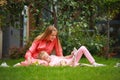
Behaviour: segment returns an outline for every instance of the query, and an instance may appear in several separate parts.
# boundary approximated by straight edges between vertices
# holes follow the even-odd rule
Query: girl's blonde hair
[[[48,53],[45,51],[41,51],[38,55],[38,59],[43,59],[43,57]]]
[[[50,34],[54,31],[58,32],[56,28],[52,25],[51,25],[47,27],[45,31],[46,32],[44,32],[36,37],[35,40],[40,40],[47,39]],[[58,36],[59,35],[55,36],[58,37]]]

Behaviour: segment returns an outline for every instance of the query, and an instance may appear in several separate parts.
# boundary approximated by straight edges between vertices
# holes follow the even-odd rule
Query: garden
[[[15,36],[20,43],[21,43],[19,47],[15,47],[15,46],[8,48],[9,53],[7,57],[0,59],[0,64],[6,62],[9,67],[0,66],[0,80],[54,80],[106,80],[120,80],[120,58],[115,56],[120,53],[115,52],[114,47],[115,49],[115,44],[119,42],[119,39],[114,38],[111,27],[114,27],[118,30],[120,30],[115,27],[118,26],[120,25],[118,24],[111,25],[111,21],[116,19],[116,16],[118,19],[120,12],[120,4],[119,6],[120,1],[118,0],[91,0],[93,1],[85,0],[33,0],[0,0],[0,29],[3,33],[7,31],[9,27],[11,27],[19,31],[20,31],[20,38],[17,37],[19,36]],[[53,67],[38,65],[33,64],[33,65],[28,66],[14,67],[13,65],[17,63],[25,60],[24,56],[26,52],[29,48],[32,42],[36,36],[42,33],[48,25],[54,25],[58,30],[58,35],[60,39],[63,50],[65,56],[70,54],[74,47],[78,48],[83,45],[87,47],[90,52],[94,57],[97,62],[100,63],[104,64],[107,66],[97,67],[80,66],[75,67],[65,66]],[[25,24],[29,26],[29,37],[28,35],[24,37],[24,26],[25,19],[28,19],[28,23]],[[83,56],[79,63],[89,63],[85,57]],[[28,8],[28,15],[26,12]],[[115,33],[119,33],[119,31],[117,32],[116,30]],[[11,34],[15,33],[11,31]],[[23,45],[23,42],[25,42],[25,45]]]

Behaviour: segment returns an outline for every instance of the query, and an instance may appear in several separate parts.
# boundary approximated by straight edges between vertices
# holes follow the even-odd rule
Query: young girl
[[[44,61],[48,62],[48,66],[77,66],[77,64],[75,64],[75,60],[74,55],[72,58],[60,57],[55,55],[51,55],[49,56],[47,52],[43,51],[42,50],[40,54],[39,52],[38,58],[42,60],[46,60]]]
[[[68,57],[64,56],[66,57],[60,57],[53,55],[50,56],[46,53],[48,52],[43,51],[39,54],[39,58],[42,60],[44,60],[48,62],[49,66],[75,66],[79,65],[79,61],[84,53],[85,56],[92,65],[90,65],[96,67],[100,66],[104,66],[106,65],[96,63],[94,59],[86,48],[85,46],[82,46],[77,50],[78,49],[74,49],[71,55],[69,56],[71,57],[66,56]]]

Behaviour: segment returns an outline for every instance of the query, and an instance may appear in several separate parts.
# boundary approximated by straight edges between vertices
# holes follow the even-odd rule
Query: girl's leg
[[[77,64],[78,62],[81,58],[84,53],[85,56],[91,64],[95,62],[95,60],[90,53],[85,46],[81,46],[75,53],[76,56],[76,60]]]

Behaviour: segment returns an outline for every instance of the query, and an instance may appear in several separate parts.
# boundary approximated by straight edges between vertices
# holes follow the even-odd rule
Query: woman
[[[46,28],[45,32],[44,32],[36,37],[28,51],[26,52],[25,57],[27,59],[34,58],[38,58],[38,53],[40,53],[42,51],[46,51],[49,55],[53,53],[52,52],[54,49],[57,56],[63,56],[62,50],[60,42],[58,38],[57,32],[58,32],[56,28],[54,26],[50,26]]]

